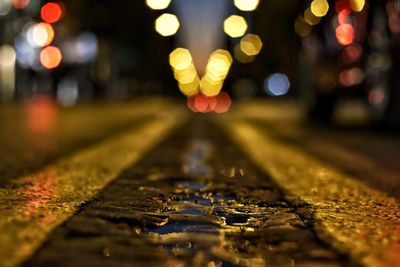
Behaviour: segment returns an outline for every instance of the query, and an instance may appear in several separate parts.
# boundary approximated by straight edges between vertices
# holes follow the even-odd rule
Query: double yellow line
[[[10,189],[0,189],[0,267],[10,267],[17,266],[32,255],[37,248],[44,242],[48,234],[58,225],[74,214],[79,206],[89,200],[125,169],[138,160],[144,154],[153,147],[183,121],[186,115],[182,110],[171,105],[167,109],[151,117],[141,126],[114,137],[77,153],[50,166],[35,174],[16,180],[16,188]],[[165,105],[160,105],[160,112]]]
[[[390,197],[359,182],[355,178],[351,177],[292,146],[275,139],[268,134],[246,120],[245,116],[231,113],[228,117],[223,118],[218,121],[235,141],[261,168],[269,174],[284,191],[287,198],[294,206],[307,204],[307,208],[298,210],[305,216],[312,218],[316,232],[320,238],[338,251],[350,256],[353,261],[364,266],[395,267],[400,265],[400,206],[396,199]]]

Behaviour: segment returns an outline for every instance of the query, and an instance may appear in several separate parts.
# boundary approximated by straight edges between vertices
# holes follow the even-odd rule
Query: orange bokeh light
[[[336,36],[338,43],[344,46],[346,46],[352,44],[354,40],[355,34],[353,26],[349,24],[340,24],[336,29]]]
[[[17,9],[24,9],[30,2],[30,0],[12,0],[12,2],[13,6]]]
[[[50,2],[46,4],[41,8],[41,17],[43,20],[44,21],[48,23],[54,23],[58,21],[62,18],[63,14],[63,7],[58,3],[54,2]]]
[[[53,69],[59,66],[62,60],[62,54],[59,48],[58,48],[54,46],[48,46],[41,51],[40,56],[40,62],[45,68],[49,69]]]

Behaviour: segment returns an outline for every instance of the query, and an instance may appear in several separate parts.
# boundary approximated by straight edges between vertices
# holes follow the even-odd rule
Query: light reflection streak
[[[41,96],[39,95],[32,98],[25,102],[24,106],[26,127],[29,134],[32,138],[40,143],[44,142],[47,143],[51,140],[48,138],[53,132],[57,121],[58,113],[58,109],[53,99],[48,96]]]

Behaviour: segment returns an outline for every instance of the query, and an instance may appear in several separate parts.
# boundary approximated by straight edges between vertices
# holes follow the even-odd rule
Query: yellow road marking
[[[170,107],[167,112],[156,115],[137,128],[116,136],[58,162],[33,175],[18,179],[17,189],[0,189],[0,266],[5,267],[17,266],[29,257],[44,241],[51,230],[71,216],[81,204],[90,199],[116,177],[126,168],[138,160],[144,154],[153,147],[185,119],[185,113],[180,109]]]
[[[288,196],[289,201],[301,204],[305,203],[309,205],[315,222],[315,229],[320,238],[331,245],[339,251],[350,256],[352,260],[366,266],[395,267],[400,265],[400,206],[394,198],[389,197],[383,193],[368,187],[360,182],[296,148],[271,138],[267,133],[261,131],[251,124],[232,116],[218,120],[228,133],[251,158],[275,180]]]

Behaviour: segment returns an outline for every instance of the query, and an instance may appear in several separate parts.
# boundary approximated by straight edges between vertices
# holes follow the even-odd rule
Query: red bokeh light
[[[216,96],[212,96],[214,97],[209,97],[209,103],[210,111],[215,111],[215,109],[217,105],[218,102]]]
[[[219,113],[223,113],[227,112],[230,108],[231,104],[231,100],[230,95],[224,92],[221,92],[220,94],[216,96],[208,97],[201,93],[199,93],[194,96],[188,97],[187,102],[187,104],[188,108],[194,112],[199,113],[197,112],[206,113],[214,112]]]
[[[195,106],[195,102],[196,96],[190,96],[192,97],[188,97],[187,101],[187,105],[190,110],[196,113],[198,112],[198,111]]]
[[[338,22],[339,24],[343,24],[350,23],[351,21],[350,16],[351,12],[352,11],[348,9],[345,9],[341,10],[338,14]]]
[[[58,21],[62,18],[63,14],[63,7],[58,3],[52,2],[50,2],[46,4],[41,8],[41,17],[45,22],[50,23],[54,23]]]
[[[337,13],[341,12],[343,10],[348,9],[346,10],[351,10],[351,8],[348,0],[338,0],[335,5],[335,9]]]
[[[194,105],[195,109],[199,112],[206,112],[208,108],[209,104],[208,97],[202,94],[203,93],[199,93],[195,96]]]
[[[340,24],[336,29],[336,36],[338,43],[344,46],[352,44],[354,40],[355,34],[353,26],[349,24]]]
[[[358,44],[354,44],[352,45],[347,47],[343,50],[342,59],[345,64],[350,64],[355,62],[359,60],[361,57],[363,53],[363,51],[362,47]]]
[[[224,92],[222,92],[216,97],[217,101],[217,104],[214,110],[217,113],[224,113],[228,111],[229,111],[232,102],[230,97],[228,93]]]

